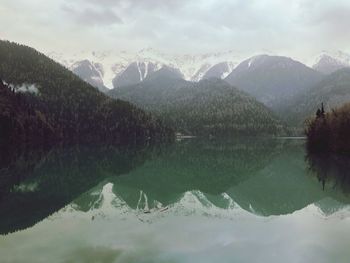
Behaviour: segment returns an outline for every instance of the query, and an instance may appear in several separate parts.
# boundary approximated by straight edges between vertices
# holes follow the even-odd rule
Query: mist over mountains
[[[315,63],[312,67],[316,70],[325,74],[330,74],[340,69],[350,67],[350,55],[346,53],[340,51],[334,52],[329,52],[323,51],[315,61]]]

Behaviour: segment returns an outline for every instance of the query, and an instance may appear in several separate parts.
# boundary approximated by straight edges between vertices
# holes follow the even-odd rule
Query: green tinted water
[[[306,157],[303,140],[262,139],[238,139],[228,140],[206,140],[193,139],[181,141],[171,145],[119,149],[108,147],[78,147],[66,149],[55,149],[47,153],[35,153],[17,158],[1,169],[0,230],[0,262],[216,262],[350,262],[350,201],[347,174],[350,163],[346,158],[312,156]]]

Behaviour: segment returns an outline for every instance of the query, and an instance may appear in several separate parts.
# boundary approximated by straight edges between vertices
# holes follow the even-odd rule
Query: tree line
[[[307,121],[305,133],[307,137],[307,146],[310,152],[327,152],[350,153],[350,103],[345,104],[338,108],[332,110],[328,112],[325,111],[323,103],[322,102],[321,108],[317,109],[316,116],[312,119]]]

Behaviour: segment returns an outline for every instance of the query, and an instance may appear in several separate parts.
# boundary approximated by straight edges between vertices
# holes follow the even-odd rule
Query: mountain
[[[106,141],[117,143],[140,140],[156,139],[171,136],[171,130],[163,126],[160,121],[125,101],[111,99],[87,83],[83,81],[69,70],[33,49],[25,46],[5,41],[0,41],[0,76],[16,90],[34,90],[34,99],[28,100],[20,100],[20,104],[30,103],[34,102],[32,111],[41,118],[45,118],[49,122],[57,140],[85,142],[97,142]],[[16,126],[11,116],[7,118],[0,118],[1,125],[7,125],[9,137],[17,134]],[[8,96],[1,99],[10,98]],[[41,111],[43,114],[36,113]],[[17,106],[21,108],[26,106]]]
[[[313,66],[313,70],[314,69],[325,74],[330,74],[338,70],[346,67],[350,67],[350,55],[340,51],[334,52],[327,52],[323,51],[319,56]]]
[[[283,129],[281,124],[275,116],[271,113],[269,109],[249,95],[241,91],[222,80],[218,79],[203,80],[199,82],[192,82],[186,81],[180,78],[168,78],[164,72],[170,72],[159,70],[154,76],[136,85],[122,87],[112,90],[108,94],[113,97],[126,100],[158,116],[167,124],[182,133],[198,135],[243,133],[252,135],[265,133],[268,134],[277,134]]]
[[[287,57],[263,55],[259,55],[246,60],[241,63],[224,79],[229,83],[252,95],[260,101],[275,110],[283,107],[284,103],[292,98],[292,97],[304,92],[322,79],[322,74],[310,68],[299,62]]]
[[[102,92],[106,92],[108,89],[104,86],[103,79],[104,72],[102,64],[98,63],[93,63],[88,60],[82,60],[84,61],[79,61],[73,64],[70,68],[72,72],[91,85],[97,88]]]
[[[206,63],[200,66],[200,67],[190,79],[191,81],[195,81],[197,82],[201,80],[206,73],[211,67],[211,65]]]
[[[327,111],[340,106],[345,103],[350,102],[350,68],[343,68],[325,77],[322,81],[315,85],[309,90],[290,101],[286,106],[286,109],[281,113],[292,123],[299,124],[303,123],[306,118],[315,116],[316,111],[321,105],[323,102]]]
[[[155,67],[154,71],[165,65],[177,69],[183,73],[184,79],[192,81],[197,81],[201,80],[208,70],[214,67],[215,77],[226,76],[237,63],[240,59],[233,51],[219,52],[200,54],[177,54],[165,53],[155,49],[147,48],[136,52],[118,51],[114,50],[100,51],[82,51],[72,54],[53,52],[48,53],[48,56],[66,67],[70,69],[74,63],[86,60],[90,60],[92,64],[101,64],[104,72],[102,77],[104,85],[110,89],[120,86],[135,84],[145,78],[148,73]],[[215,65],[227,62],[228,67]]]
[[[178,69],[167,66],[163,66],[158,70],[148,75],[146,79],[148,81],[163,81],[180,79],[184,79],[184,76]]]
[[[216,78],[224,79],[225,78],[231,73],[234,67],[234,64],[232,63],[226,62],[222,62],[217,64],[216,64],[208,69],[205,73],[201,79]]]
[[[158,70],[161,66],[161,65],[157,63],[147,62],[134,62],[127,66],[127,68],[118,74],[117,74],[113,80],[113,87],[115,88],[123,86],[136,84],[142,81],[148,76]]]
[[[224,79],[227,75],[231,73],[235,65],[235,63],[231,62],[222,62],[212,65],[207,63],[202,65],[198,71],[191,78],[192,81],[199,81],[203,79],[214,78]]]

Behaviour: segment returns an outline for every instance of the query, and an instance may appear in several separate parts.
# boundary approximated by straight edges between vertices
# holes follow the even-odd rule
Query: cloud
[[[134,51],[147,47],[153,47],[166,52],[193,53],[219,51],[234,49],[242,55],[247,56],[268,50],[276,54],[294,56],[298,59],[325,49],[340,49],[349,53],[350,34],[346,34],[350,19],[350,0],[293,0],[287,4],[285,0],[199,0],[194,1],[182,0],[33,0],[1,0],[0,33],[9,39],[31,45],[43,51],[79,51],[83,48],[95,50],[116,49]],[[57,40],[58,33],[61,37]]]
[[[103,26],[117,24],[121,24],[123,23],[122,19],[111,10],[105,8],[101,10],[88,7],[81,9],[66,5],[62,5],[62,10],[63,10],[68,14],[76,21],[80,24],[84,26]]]
[[[189,1],[185,0],[166,0],[168,1],[160,0],[83,0],[85,1],[79,0],[74,0],[72,1],[81,2],[87,2],[92,5],[100,7],[113,7],[133,9],[138,9],[140,8],[144,10],[155,9],[165,9],[172,10],[181,7],[185,6]]]
[[[16,92],[25,93],[31,93],[37,95],[39,94],[39,90],[37,86],[34,84],[32,84],[24,83],[20,85],[16,85],[10,84],[9,87],[14,88]]]
[[[343,29],[348,29],[348,27],[350,23],[350,4],[344,4],[342,5],[334,6],[330,6],[327,8],[316,8],[308,11],[312,14],[311,15],[309,20],[310,24],[322,25],[326,26],[326,28],[334,30]]]

